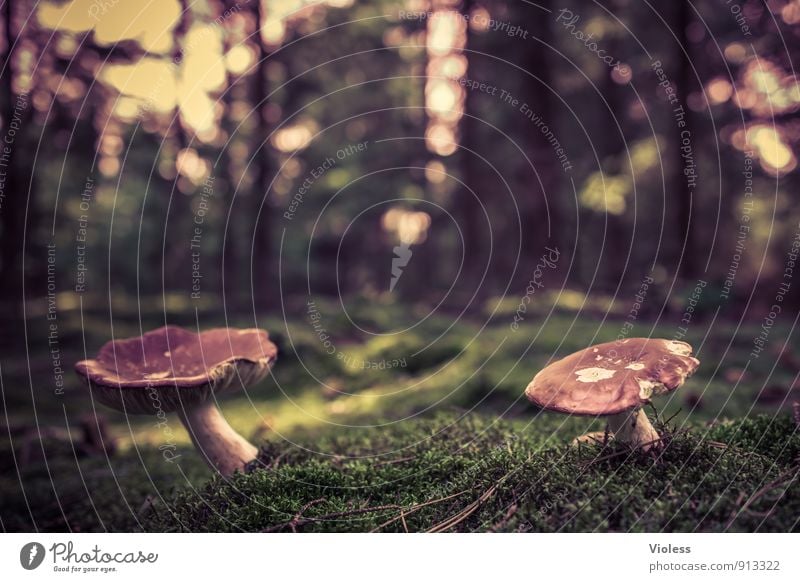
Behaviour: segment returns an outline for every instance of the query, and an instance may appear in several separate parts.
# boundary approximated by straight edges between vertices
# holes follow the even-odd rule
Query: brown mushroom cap
[[[669,392],[679,387],[698,367],[699,361],[692,356],[692,347],[685,342],[660,339],[629,338],[624,340],[604,343],[581,350],[551,364],[539,372],[526,389],[526,396],[534,403],[544,409],[578,415],[614,415],[640,407],[649,402],[652,396]]]
[[[169,412],[204,402],[215,394],[231,388],[250,385],[264,378],[277,356],[277,348],[269,339],[268,332],[257,329],[217,328],[197,334],[176,326],[167,326],[149,332],[140,337],[111,341],[105,344],[94,359],[78,362],[75,367],[77,372],[88,379],[93,395],[102,403],[112,408],[134,414],[154,414],[160,411]]]

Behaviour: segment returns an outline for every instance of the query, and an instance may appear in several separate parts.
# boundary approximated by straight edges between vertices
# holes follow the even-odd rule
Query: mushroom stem
[[[632,448],[640,448],[645,451],[647,451],[658,443],[660,436],[650,422],[646,414],[640,407],[633,410],[614,415],[608,417],[608,428],[614,434],[615,440],[629,444]]]
[[[214,403],[210,402],[187,409],[178,411],[179,417],[187,430],[195,446],[203,456],[209,466],[223,476],[228,477],[238,470],[243,472],[245,465],[257,458],[258,449],[236,432],[226,421]]]

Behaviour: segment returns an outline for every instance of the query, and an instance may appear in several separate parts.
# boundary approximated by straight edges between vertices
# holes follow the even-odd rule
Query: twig
[[[320,499],[313,500],[304,505],[296,514],[289,524],[289,528],[290,527],[295,534],[296,532],[296,526],[300,521],[306,511],[310,508],[314,506],[326,501],[326,498],[318,498]]]
[[[757,491],[748,499],[745,502],[738,511],[734,511],[731,517],[725,526],[725,530],[729,529],[741,513],[748,511],[750,506],[757,500],[766,494],[784,485],[788,485],[800,475],[797,468],[793,468],[783,473],[776,479],[763,487]],[[781,493],[781,497],[786,493]]]
[[[414,505],[403,509],[400,515],[393,518],[371,530],[370,533],[374,533],[387,526],[399,520],[404,520],[406,516],[425,507],[460,496],[468,492],[469,491],[462,491],[458,493],[452,494],[448,496]]]
[[[477,500],[473,502],[457,514],[435,525],[426,532],[428,533],[438,533],[443,532],[457,525],[468,518],[472,514],[498,490],[499,482],[484,492]]]
[[[678,416],[682,410],[683,409],[678,409],[674,414],[664,421],[662,423],[663,426],[668,426],[669,424],[674,418]]]

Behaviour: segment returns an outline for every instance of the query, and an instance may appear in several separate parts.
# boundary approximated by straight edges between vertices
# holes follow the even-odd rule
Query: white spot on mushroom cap
[[[667,350],[676,355],[683,356],[689,356],[691,353],[691,347],[687,344],[677,341],[668,341],[666,346]]]
[[[667,391],[666,386],[662,383],[657,381],[645,379],[636,379],[640,389],[639,394],[641,400],[649,400],[653,395],[657,395]]]
[[[636,379],[639,386],[639,395],[642,400],[646,400],[650,399],[653,394],[654,388],[654,382],[644,379]]]
[[[614,376],[616,370],[611,370],[604,368],[594,367],[574,371],[577,377],[577,381],[588,383],[596,382],[596,381],[608,379]]]
[[[162,372],[157,372],[143,375],[145,379],[162,379],[166,378],[170,376],[170,372],[169,371],[166,371]]]
[[[644,364],[640,362],[634,362],[625,367],[625,369],[634,370],[641,370],[645,368],[645,364]]]

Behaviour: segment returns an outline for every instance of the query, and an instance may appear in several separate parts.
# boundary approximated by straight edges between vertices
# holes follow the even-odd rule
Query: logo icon
[[[410,211],[398,208],[392,208],[385,213],[382,218],[382,225],[385,231],[394,232],[400,244],[392,248],[394,253],[391,266],[391,277],[388,291],[393,292],[411,258],[413,253],[411,249],[412,245],[423,243],[427,236],[427,231],[431,224],[431,218],[428,213],[420,211]]]
[[[404,242],[393,248],[394,254],[395,255],[392,260],[392,264],[390,286],[389,290],[392,292],[403,273],[403,269],[407,266],[412,256],[410,245]]]
[[[23,568],[27,570],[33,570],[40,566],[45,557],[45,549],[42,544],[35,542],[30,542],[23,546],[20,552],[20,562]]]

